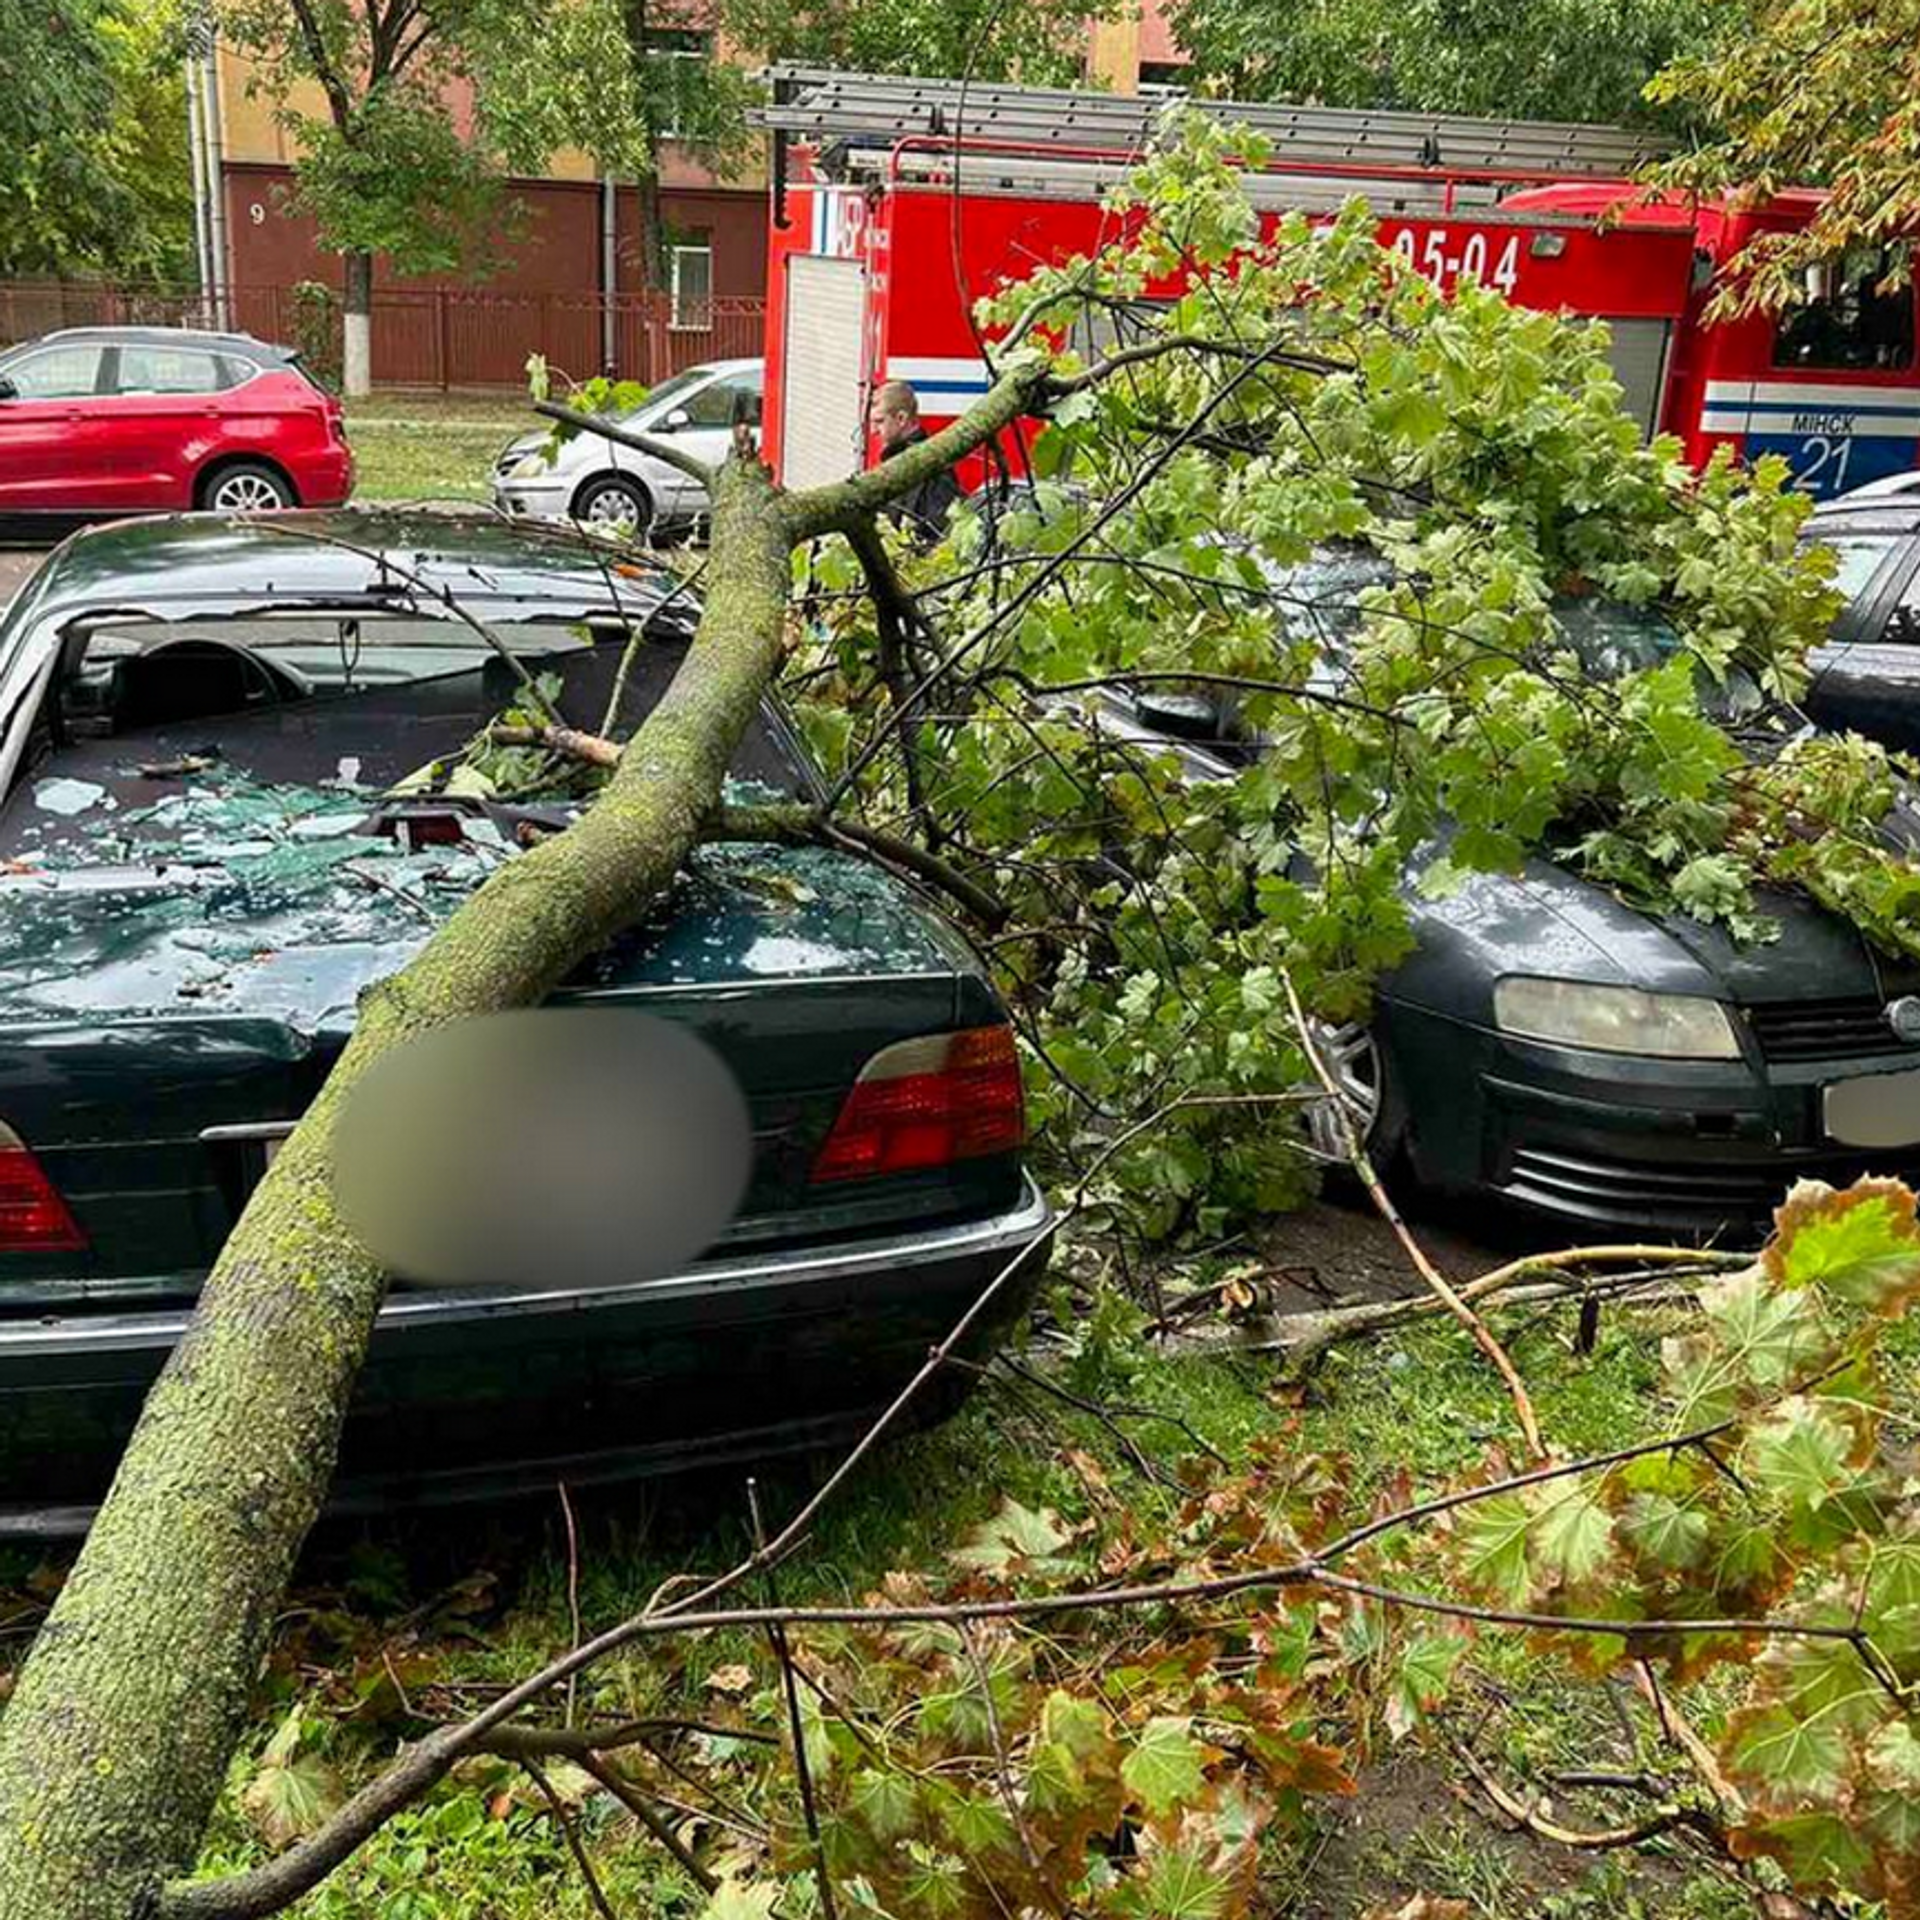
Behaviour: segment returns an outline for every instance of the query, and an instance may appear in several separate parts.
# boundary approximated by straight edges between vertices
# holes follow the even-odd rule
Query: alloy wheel
[[[217,481],[211,493],[209,503],[214,510],[229,512],[246,512],[270,510],[283,507],[286,503],[283,493],[267,475],[249,469],[228,474]]]
[[[1338,1102],[1324,1091],[1316,1078],[1312,1089],[1320,1095],[1307,1103],[1304,1112],[1310,1145],[1319,1153],[1344,1164],[1349,1158],[1349,1141],[1340,1108],[1363,1147],[1370,1146],[1378,1127],[1382,1104],[1382,1077],[1379,1051],[1370,1026],[1363,1022],[1331,1023],[1310,1019],[1308,1033],[1314,1050],[1338,1092]]]
[[[631,536],[643,527],[644,517],[632,494],[622,486],[608,484],[593,488],[583,501],[578,517],[583,523],[599,531]]]

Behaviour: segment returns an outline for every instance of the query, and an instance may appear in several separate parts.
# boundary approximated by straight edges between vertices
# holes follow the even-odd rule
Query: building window
[[[703,242],[695,244],[676,244],[670,252],[670,325],[676,330],[706,330],[712,326],[712,247]]]
[[[1883,292],[1880,286],[1894,262],[1886,249],[1857,249],[1809,271],[1807,302],[1782,317],[1776,329],[1773,358],[1776,367],[1834,370],[1901,370],[1912,366],[1914,355],[1914,290],[1911,282]]]
[[[1186,62],[1160,62],[1142,61],[1138,69],[1137,84],[1140,95],[1151,98],[1183,99],[1190,92],[1191,76]]]

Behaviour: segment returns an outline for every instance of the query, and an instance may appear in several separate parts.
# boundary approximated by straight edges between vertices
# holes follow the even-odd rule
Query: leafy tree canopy
[[[0,274],[23,276],[91,271],[176,276],[190,255],[191,209],[180,45],[172,6],[138,7],[129,0],[0,0],[0,47],[5,49],[6,80],[0,87]]]
[[[1171,15],[1178,37],[1194,58],[1196,77],[1229,98],[1316,101],[1338,107],[1402,109],[1539,119],[1612,122],[1646,117],[1642,88],[1667,62],[1702,45],[1723,9],[1712,0],[1542,0],[1519,10],[1502,0],[1303,0],[1299,5],[1248,7],[1235,0],[1175,0]]]
[[[1657,76],[1650,97],[1700,116],[1718,135],[1663,171],[1671,185],[1704,191],[1822,185],[1829,195],[1810,224],[1794,232],[1763,236],[1744,250],[1731,304],[1778,306],[1804,293],[1806,269],[1856,249],[1895,244],[1891,267],[1901,277],[1910,271],[1906,237],[1920,218],[1920,0],[1760,0],[1740,37],[1711,53],[1690,51]]]
[[[854,0],[800,0],[792,6],[777,0],[722,0],[730,32],[741,44],[764,48],[776,59],[869,72],[897,72],[1067,86],[1080,82],[1088,16],[1103,11],[1009,6],[1002,0],[878,0],[873,4],[856,4]]]
[[[1030,936],[994,949],[1038,1044],[1035,1104],[1065,1142],[1181,1095],[1197,1105],[1114,1161],[1114,1176],[1157,1225],[1216,1230],[1235,1209],[1283,1205],[1302,1183],[1284,1104],[1306,1077],[1284,983],[1330,1022],[1365,1016],[1371,980],[1409,951],[1408,876],[1435,893],[1548,848],[1563,865],[1647,908],[1719,923],[1741,941],[1769,938],[1766,885],[1803,887],[1895,950],[1920,951],[1920,874],[1878,837],[1900,781],[1883,752],[1855,738],[1796,738],[1792,714],[1755,730],[1755,708],[1795,696],[1834,607],[1825,554],[1795,548],[1805,509],[1778,460],[1692,471],[1670,438],[1643,445],[1608,367],[1603,327],[1521,309],[1471,282],[1447,299],[1375,239],[1375,218],[1358,202],[1322,231],[1295,214],[1264,235],[1224,154],[1228,135],[1201,123],[1136,177],[1138,229],[1098,255],[1045,269],[989,306],[990,326],[1037,313],[1062,338],[1119,313],[1130,364],[1058,405],[1033,450],[1040,510],[961,526],[956,552],[912,567],[956,661],[935,718],[918,721],[919,793],[900,786],[880,722],[812,701],[814,737],[883,819],[937,817],[955,859],[1002,891]],[[1240,737],[1266,743],[1233,777],[1200,782],[1116,732],[1099,701],[1143,679],[1235,687]],[[1647,620],[1648,645],[1601,666],[1576,644],[1582,609],[1604,602]],[[1330,544],[1371,556],[1372,573],[1335,592],[1292,572]],[[841,671],[855,703],[879,646],[856,615],[839,636]]]
[[[510,172],[538,172],[561,146],[583,147],[605,166],[632,177],[652,177],[660,135],[669,127],[706,158],[724,161],[744,139],[744,80],[718,63],[682,59],[635,43],[631,10],[615,0],[461,0],[425,13],[403,0],[230,0],[222,12],[222,31],[258,64],[257,86],[272,99],[298,146],[297,192],[330,249],[345,253],[381,253],[407,273],[487,268],[510,227],[503,186]],[[318,108],[305,105],[316,82],[322,96]]]

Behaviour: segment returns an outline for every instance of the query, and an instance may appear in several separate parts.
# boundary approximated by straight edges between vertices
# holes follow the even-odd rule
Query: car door
[[[206,348],[162,342],[128,342],[118,347],[116,364],[109,369],[107,392],[96,408],[106,432],[113,504],[126,509],[192,507],[194,478],[221,439],[220,397],[231,384],[231,362]]]
[[[1829,642],[1811,654],[1813,676],[1802,705],[1816,723],[1833,731],[1854,731],[1904,751],[1920,751],[1920,534],[1909,524],[1900,532],[1876,528],[1851,532],[1834,540],[1840,559],[1836,584],[1851,596]]]
[[[112,505],[105,470],[105,444],[93,417],[106,349],[97,343],[54,343],[18,356],[0,372],[12,386],[13,397],[0,400],[0,513],[80,512]]]

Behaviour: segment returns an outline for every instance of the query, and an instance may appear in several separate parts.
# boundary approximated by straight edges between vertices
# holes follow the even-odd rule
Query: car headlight
[[[553,471],[553,463],[544,451],[537,451],[523,456],[512,469],[509,478],[516,480],[530,480],[550,475]]]
[[[1494,990],[1495,1021],[1502,1032],[1580,1048],[1665,1058],[1698,1059],[1738,1059],[1742,1051],[1728,1011],[1721,1002],[1703,997],[1653,993],[1636,988],[1541,978],[1511,977],[1498,981]]]

